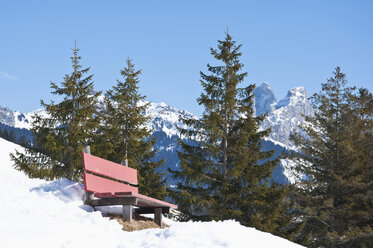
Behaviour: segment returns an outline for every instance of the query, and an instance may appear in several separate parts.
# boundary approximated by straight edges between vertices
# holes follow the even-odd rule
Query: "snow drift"
[[[247,228],[232,220],[219,222],[193,222],[181,223],[169,221],[170,227],[166,229],[150,229],[133,232],[124,232],[116,221],[102,216],[101,212],[93,210],[90,206],[82,205],[82,199],[84,192],[81,184],[67,180],[48,181],[37,179],[30,179],[21,172],[13,169],[8,154],[16,149],[22,150],[21,147],[0,138],[0,197],[1,201],[0,208],[0,230],[1,236],[0,247],[126,247],[205,247],[302,247],[289,241],[270,234],[258,231],[253,228]]]

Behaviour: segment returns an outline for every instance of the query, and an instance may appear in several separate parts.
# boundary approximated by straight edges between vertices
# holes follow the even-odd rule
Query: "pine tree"
[[[222,64],[215,66],[207,65],[210,74],[201,73],[201,83],[204,91],[198,99],[198,104],[204,106],[205,110],[201,119],[182,119],[183,123],[191,128],[180,130],[183,137],[192,140],[187,142],[179,141],[183,151],[179,151],[180,169],[172,172],[174,178],[180,182],[176,190],[172,192],[172,196],[179,205],[180,209],[192,219],[212,220],[237,219],[244,225],[253,226],[265,231],[279,232],[280,226],[287,222],[281,213],[283,210],[285,191],[271,180],[272,171],[279,161],[270,159],[273,155],[273,151],[262,151],[262,139],[268,135],[270,130],[259,131],[260,122],[266,117],[262,116],[255,117],[253,109],[253,90],[256,85],[250,85],[244,88],[238,88],[239,84],[243,82],[248,73],[242,72],[243,64],[239,61],[242,52],[238,52],[242,45],[236,45],[231,36],[227,33],[224,41],[218,41],[218,49],[211,48],[211,54]]]
[[[295,134],[292,138],[298,147],[298,152],[292,154],[292,159],[295,163],[297,172],[304,176],[304,180],[298,183],[294,197],[297,204],[293,212],[297,220],[300,220],[300,230],[295,240],[307,246],[314,247],[373,247],[373,213],[372,209],[373,199],[373,185],[371,179],[373,164],[372,140],[373,120],[372,116],[373,96],[364,89],[360,89],[359,94],[354,93],[355,88],[347,87],[347,79],[338,66],[333,73],[333,77],[323,84],[321,92],[313,95],[312,100],[313,107],[316,109],[314,117],[306,117],[308,123],[301,126],[306,135]]]
[[[14,130],[11,130],[9,134],[9,141],[15,143],[16,143],[16,138]]]
[[[57,104],[52,101],[48,104],[41,100],[41,104],[49,117],[42,117],[35,114],[31,130],[35,138],[34,143],[34,148],[29,148],[25,150],[25,154],[18,152],[12,154],[12,158],[15,163],[15,168],[23,171],[31,177],[44,178],[51,179],[64,177],[73,180],[82,180],[81,152],[84,147],[92,142],[92,137],[98,125],[97,121],[94,117],[96,110],[97,98],[100,93],[94,91],[94,87],[92,79],[93,75],[83,76],[88,73],[90,68],[81,69],[80,61],[81,57],[78,54],[79,49],[73,49],[72,63],[73,73],[65,75],[64,80],[59,86],[51,81],[52,94],[62,96],[63,100]]]
[[[9,141],[10,139],[9,134],[6,128],[4,128],[3,135],[3,137],[4,139]]]
[[[98,132],[96,139],[97,149],[93,151],[99,156],[118,163],[123,163],[138,170],[139,189],[143,194],[161,199],[165,198],[166,192],[164,174],[157,172],[158,168],[162,166],[164,161],[153,161],[153,157],[157,151],[152,149],[155,139],[151,139],[151,134],[146,125],[150,117],[145,114],[149,104],[144,102],[145,98],[138,91],[139,76],[142,70],[136,70],[130,59],[126,59],[126,66],[120,72],[124,79],[124,82],[117,80],[117,85],[107,92],[104,102],[104,108],[101,110],[99,118],[102,124]]]
[[[18,143],[19,144],[23,146],[27,146],[27,140],[25,135],[23,135],[19,138]]]
[[[345,148],[344,152],[349,159],[348,164],[348,168],[343,174],[344,176],[339,179],[341,183],[341,189],[344,193],[345,206],[337,208],[337,214],[342,215],[346,225],[339,229],[343,230],[343,234],[335,236],[332,241],[339,247],[373,247],[373,184],[372,180],[373,176],[373,95],[366,89],[362,88],[355,94],[348,94],[347,99],[347,107],[345,116],[345,120],[348,124],[345,130],[347,137],[344,141],[343,146]]]

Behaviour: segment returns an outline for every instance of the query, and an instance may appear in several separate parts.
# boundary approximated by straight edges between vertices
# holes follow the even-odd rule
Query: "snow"
[[[276,109],[278,109],[282,107],[285,107],[290,105],[294,105],[300,103],[305,103],[305,102],[307,99],[307,95],[306,91],[304,87],[297,87],[293,88],[289,91],[288,92],[287,96],[281,100],[276,104]]]
[[[261,127],[263,129],[272,128],[272,131],[270,135],[271,140],[279,142],[283,144],[289,148],[287,149],[294,149],[293,144],[289,141],[290,134],[296,131],[300,132],[299,124],[305,121],[304,116],[312,116],[314,111],[308,100],[307,92],[304,87],[296,87],[291,89],[285,97],[276,103],[275,103],[270,106],[275,106],[275,109],[268,113],[267,118],[262,122]]]
[[[255,113],[258,116],[263,115],[268,112],[272,112],[277,101],[273,90],[269,84],[269,83],[265,82],[260,85],[260,86],[256,87],[254,91]]]
[[[295,184],[293,183],[299,182],[302,177],[302,175],[298,172],[295,169],[295,162],[289,159],[281,159],[280,161],[282,165],[284,168],[284,174],[287,178],[288,179],[290,184]]]
[[[14,121],[13,112],[7,107],[0,106],[0,120],[3,124],[10,125],[10,126],[14,125]]]
[[[26,113],[24,114],[18,111],[16,111],[13,113],[14,117],[14,127],[18,128],[31,129],[31,125],[32,121],[34,115],[37,114],[42,117],[47,118],[48,116],[45,110],[40,108],[28,113]]]
[[[12,163],[9,158],[9,153],[16,149],[22,151],[21,147],[0,138],[0,180],[1,184],[0,191],[0,232],[2,237],[0,241],[0,247],[112,247],[186,247],[190,248],[195,247],[302,247],[289,241],[270,234],[258,231],[253,228],[247,228],[232,220],[217,222],[194,222],[180,223],[169,220],[167,221],[171,226],[165,229],[150,229],[133,232],[124,232],[116,221],[102,216],[102,212],[121,212],[120,207],[102,207],[100,211],[93,211],[93,208],[82,204],[82,198],[84,194],[82,187],[79,183],[64,179],[52,181],[47,181],[39,179],[30,179],[21,172],[12,168]]]
[[[295,150],[294,144],[289,139],[290,134],[297,131],[302,133],[298,126],[300,123],[304,123],[304,115],[313,115],[313,110],[308,100],[307,93],[304,87],[296,87],[290,90],[284,98],[278,101],[269,83],[265,82],[256,88],[254,92],[255,96],[256,115],[268,113],[267,118],[261,123],[261,129],[266,129],[271,127],[272,131],[267,140],[268,140],[289,150]],[[145,113],[151,117],[146,127],[154,132],[161,131],[165,133],[167,142],[161,143],[163,147],[158,147],[158,151],[176,153],[177,145],[177,139],[175,135],[181,137],[177,127],[184,128],[189,128],[180,121],[178,117],[199,119],[199,117],[185,111],[171,107],[164,102],[156,103],[145,101],[139,105],[149,103],[149,107]],[[44,109],[38,109],[29,113],[21,113],[17,111],[13,112],[8,107],[0,107],[0,122],[7,125],[16,127],[29,129],[31,128],[32,116],[36,113],[41,116],[48,117]],[[283,161],[284,175],[292,182],[295,180],[294,173],[290,162]],[[99,105],[103,103],[104,95],[99,96]],[[174,169],[178,167],[175,165],[170,165]]]
[[[163,102],[159,103],[155,103],[149,102],[150,104],[146,114],[151,117],[148,124],[148,127],[150,130],[161,131],[165,132],[168,137],[175,135],[179,135],[178,127],[185,128],[189,128],[183,124],[179,119],[180,116],[187,118],[192,118],[197,119],[198,117],[186,111],[177,109],[170,106]]]
[[[308,101],[307,93],[304,87],[296,87],[290,90],[287,95],[281,100],[277,101],[274,93],[269,83],[265,82],[254,90],[255,100],[255,111],[256,115],[260,115],[268,113],[268,117],[262,122],[262,129],[272,127],[272,131],[270,138],[275,141],[282,143],[286,146],[291,146],[289,139],[290,133],[297,129],[298,124],[304,121],[302,114],[307,115],[313,115],[313,110]],[[139,104],[149,103],[149,107],[146,112],[150,119],[147,125],[148,129],[155,131],[164,131],[168,137],[175,135],[180,135],[177,127],[184,128],[188,128],[179,119],[179,117],[199,119],[199,117],[186,111],[177,109],[170,106],[163,102],[157,103],[144,101]],[[13,112],[8,107],[0,107],[0,122],[18,128],[22,128],[31,129],[32,117],[35,113],[42,116],[47,117],[45,110],[39,109],[32,112],[23,114],[17,111]],[[99,105],[103,103],[104,96],[102,94],[99,98]]]

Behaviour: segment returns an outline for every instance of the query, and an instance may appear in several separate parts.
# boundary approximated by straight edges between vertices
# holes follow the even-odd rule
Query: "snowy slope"
[[[99,211],[92,211],[91,207],[82,205],[83,190],[80,184],[66,180],[61,180],[50,182],[38,179],[30,179],[21,172],[15,170],[11,167],[12,163],[9,158],[9,153],[23,148],[0,138],[0,197],[1,201],[0,208],[0,247],[124,247],[173,247],[184,247],[188,248],[201,247],[302,247],[291,242],[273,235],[242,226],[237,221],[209,222],[191,222],[183,223],[171,222],[171,226],[166,229],[151,229],[134,232],[124,232],[116,221],[103,217]]]

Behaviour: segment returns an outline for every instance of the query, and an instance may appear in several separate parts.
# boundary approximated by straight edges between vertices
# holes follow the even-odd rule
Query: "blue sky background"
[[[373,1],[313,0],[275,1],[206,1],[65,1],[13,1],[1,0],[0,8],[0,104],[22,112],[28,112],[40,107],[40,99],[48,101],[55,98],[50,92],[50,81],[62,82],[64,74],[72,72],[70,58],[75,39],[81,52],[83,66],[90,66],[97,90],[107,90],[113,86],[127,57],[132,58],[137,68],[143,70],[139,91],[152,102],[163,102],[199,115],[204,110],[195,102],[202,90],[199,80],[199,71],[206,71],[207,63],[215,64],[209,52],[209,47],[216,47],[217,39],[224,39],[227,26],[235,41],[242,44],[242,61],[248,74],[244,86],[253,83],[258,85],[265,81],[270,83],[278,98],[283,98],[291,87],[305,86],[309,94],[319,91],[321,83],[331,76],[334,68],[339,65],[347,75],[350,84],[368,88],[373,92],[373,79],[371,75],[373,68]]]

